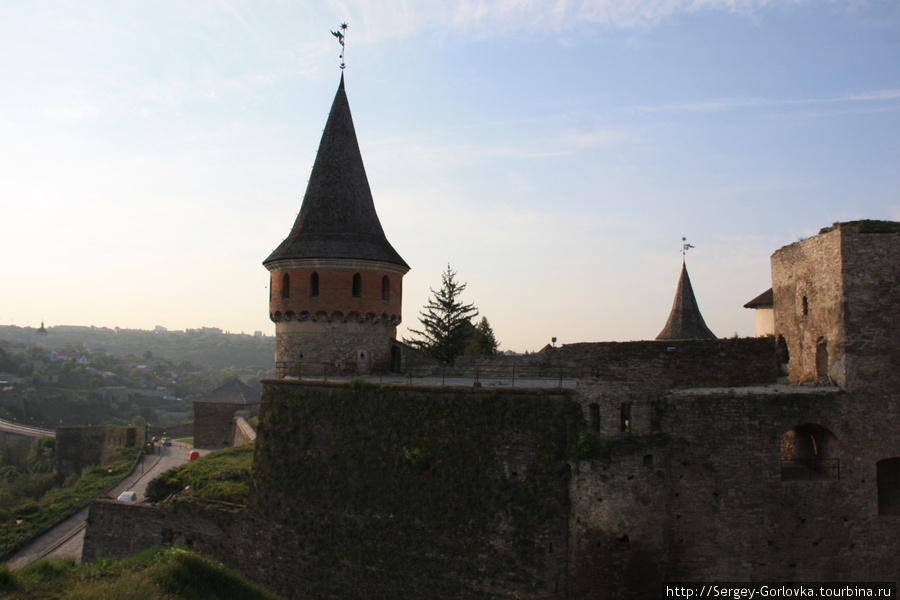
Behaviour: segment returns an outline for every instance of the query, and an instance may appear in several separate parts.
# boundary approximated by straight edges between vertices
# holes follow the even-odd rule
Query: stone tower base
[[[276,323],[276,377],[294,376],[311,377],[317,376],[366,374],[389,371],[391,367],[391,346],[396,337],[396,322],[378,317],[337,316],[314,316],[304,320],[284,321]]]

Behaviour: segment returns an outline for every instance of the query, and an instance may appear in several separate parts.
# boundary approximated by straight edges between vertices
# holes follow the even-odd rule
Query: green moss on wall
[[[487,597],[499,577],[505,588],[542,586],[536,565],[547,559],[548,538],[565,535],[569,470],[566,457],[573,440],[584,426],[580,407],[562,393],[492,392],[465,389],[392,387],[353,382],[348,385],[315,386],[284,383],[266,385],[254,469],[257,492],[251,502],[255,511],[290,523],[309,550],[311,578],[321,579],[317,572],[364,578],[368,591],[358,597],[372,597],[371,589],[393,589],[393,597]],[[331,592],[350,599],[355,591],[319,581]],[[421,595],[425,581],[431,593]],[[563,542],[556,543],[563,555]]]

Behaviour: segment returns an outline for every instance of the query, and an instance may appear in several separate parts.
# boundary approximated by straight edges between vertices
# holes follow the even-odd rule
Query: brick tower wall
[[[897,335],[900,330],[900,316],[895,309],[900,303],[900,233],[861,233],[851,227],[842,227],[841,232],[842,237],[845,358],[848,388],[853,388],[863,381],[868,388],[876,385],[886,392],[893,392],[900,383],[900,340]]]
[[[364,374],[389,370],[391,363],[391,344],[396,338],[396,329],[401,320],[402,302],[402,277],[407,269],[389,263],[341,259],[290,260],[274,266],[270,275],[270,317],[276,324],[276,373],[278,377],[338,374]]]
[[[797,382],[816,379],[826,374],[843,386],[846,381],[844,358],[843,306],[841,300],[843,296],[841,230],[835,230],[785,246],[774,253],[771,257],[776,344],[781,336],[786,344],[789,358],[788,368],[791,381]]]
[[[329,316],[335,313],[343,315],[357,314],[362,316],[373,315],[399,321],[401,317],[402,299],[402,274],[392,270],[362,268],[353,265],[346,267],[310,267],[278,268],[271,271],[270,280],[270,318],[277,323],[281,319],[289,320],[304,313],[311,315],[323,314]],[[353,281],[356,274],[360,276],[359,294],[353,295]],[[312,288],[313,273],[318,276],[318,289],[316,294]],[[289,288],[285,288],[285,274],[288,278]]]

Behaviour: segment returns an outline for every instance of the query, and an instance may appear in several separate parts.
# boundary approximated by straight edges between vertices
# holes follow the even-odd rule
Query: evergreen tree
[[[437,291],[431,289],[432,297],[420,315],[419,321],[422,325],[422,330],[409,330],[423,339],[404,341],[438,360],[451,365],[457,356],[463,353],[472,336],[473,330],[471,319],[477,316],[478,312],[473,304],[463,304],[458,297],[466,287],[466,283],[459,283],[456,279],[456,274],[449,265],[442,275],[442,287]]]
[[[469,355],[496,355],[498,350],[499,344],[489,323],[486,317],[483,317],[475,328],[472,339],[466,347],[464,354]]]

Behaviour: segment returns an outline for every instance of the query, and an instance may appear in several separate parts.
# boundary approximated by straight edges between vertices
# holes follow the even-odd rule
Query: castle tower
[[[682,271],[678,283],[674,301],[667,323],[656,339],[661,340],[688,339],[716,339],[716,337],[706,325],[698,306],[684,261]]]
[[[37,331],[37,345],[42,348],[46,348],[46,343],[48,332],[44,325],[44,321],[42,320],[40,328]]]
[[[409,271],[409,267],[387,240],[377,215],[356,136],[342,75],[323,134],[300,211],[288,236],[263,263],[270,272],[269,316],[276,325],[276,376],[325,373],[360,374],[388,370],[396,359],[392,346],[401,317],[403,275]]]
[[[793,243],[778,250],[771,256],[774,312],[774,329],[780,362],[785,363],[792,383],[826,377],[850,391],[862,386],[895,391],[900,384],[900,327],[897,308],[900,304],[900,222],[862,220],[835,224],[820,231],[818,235]]]

